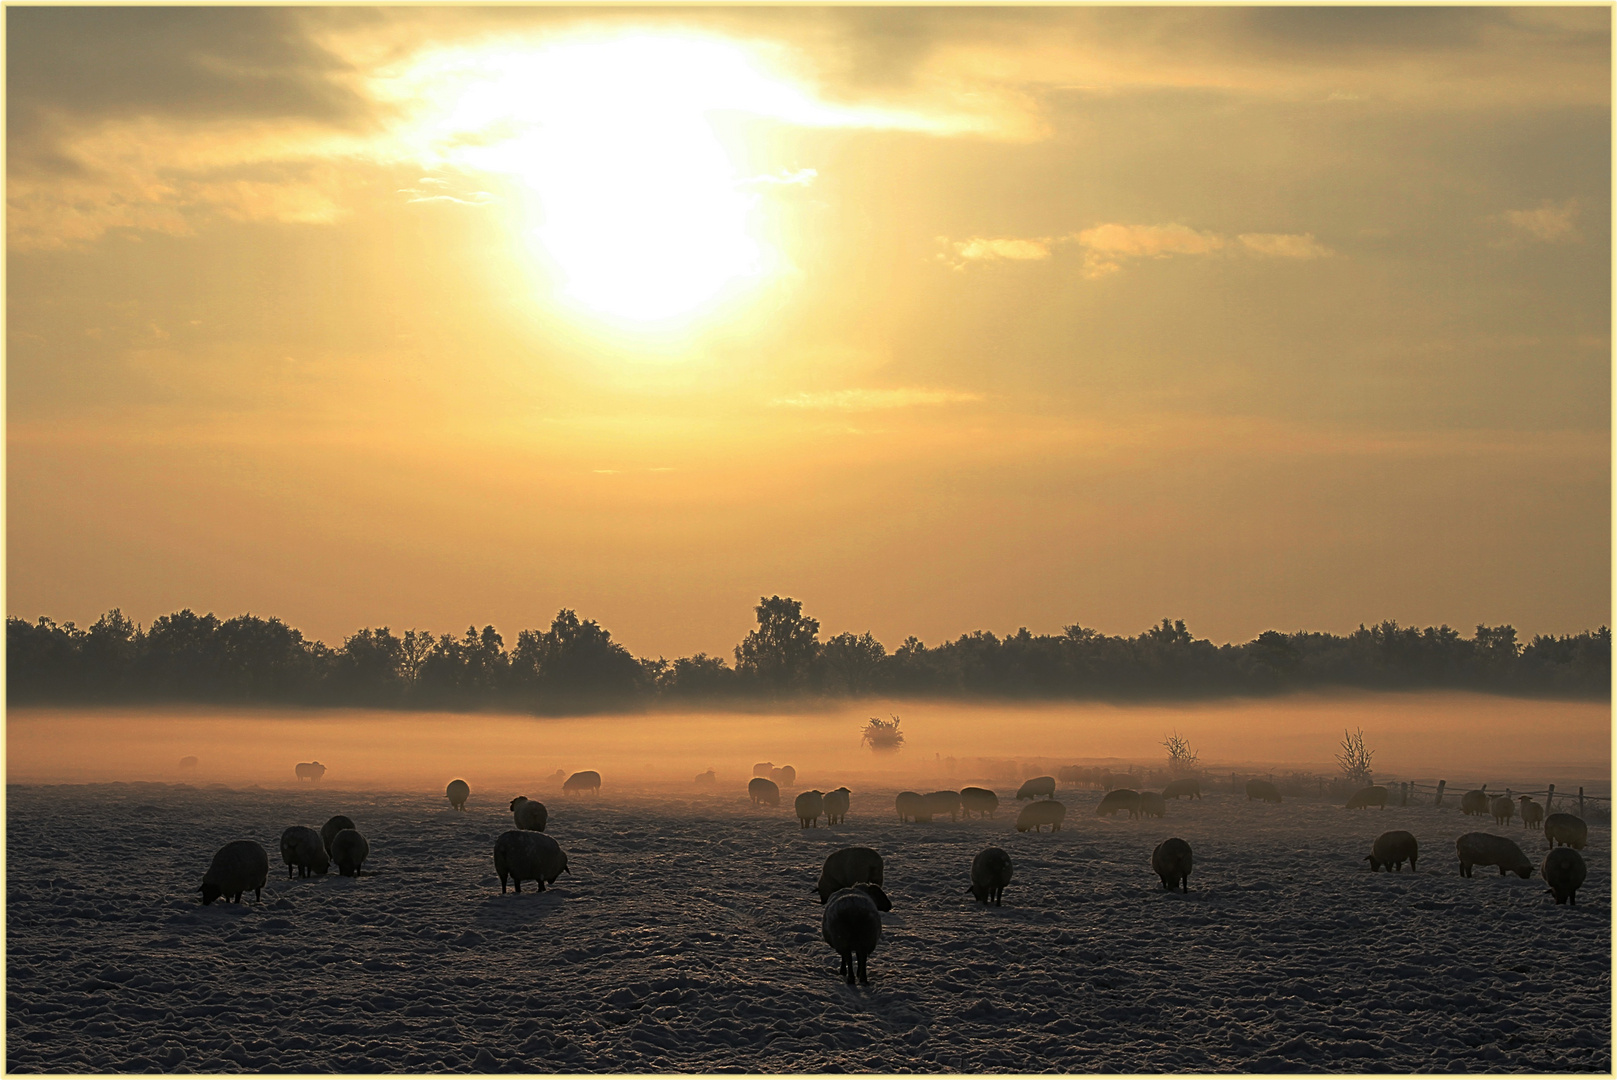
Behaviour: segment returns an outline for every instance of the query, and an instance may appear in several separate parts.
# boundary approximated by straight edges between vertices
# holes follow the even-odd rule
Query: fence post
[[[1410,782],[1405,782],[1402,786],[1401,800],[1400,805],[1407,808],[1408,803],[1409,793],[1411,786]]]
[[[1578,801],[1578,816],[1581,818],[1585,816],[1584,811],[1584,789],[1581,785],[1579,788]]]
[[[1553,800],[1555,793],[1555,784],[1551,783],[1548,786],[1545,809],[1547,814],[1552,810],[1553,804]]]
[[[1446,785],[1446,780],[1439,780],[1437,787],[1436,796],[1434,802],[1434,806],[1439,807],[1442,805],[1443,798]]]

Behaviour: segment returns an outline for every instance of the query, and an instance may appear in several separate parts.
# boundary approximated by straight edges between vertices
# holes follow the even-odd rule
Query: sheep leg
[[[855,975],[852,951],[841,953],[841,961],[839,967],[839,976],[845,976],[847,984],[852,985],[855,983]]]
[[[866,968],[867,954],[861,952],[858,956],[858,982],[863,985],[868,985],[868,978]],[[852,981],[850,975],[850,982]]]

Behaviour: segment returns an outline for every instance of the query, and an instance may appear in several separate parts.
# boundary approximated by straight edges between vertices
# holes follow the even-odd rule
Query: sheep
[[[817,789],[800,793],[796,798],[794,804],[796,814],[800,822],[800,828],[817,827],[818,817],[824,813],[824,794]]]
[[[772,781],[766,778],[756,777],[749,781],[748,793],[753,805],[765,804],[772,806],[778,806],[780,801],[780,792],[778,786]]]
[[[941,790],[924,795],[930,814],[937,819],[946,815],[953,821],[957,821],[961,807],[961,800],[958,792]]]
[[[306,763],[298,763],[295,767],[296,776],[300,781],[306,779],[317,782],[327,770],[320,762],[316,761]]]
[[[1159,877],[1165,889],[1171,891],[1177,883],[1182,892],[1188,893],[1188,875],[1193,867],[1192,851],[1187,842],[1175,836],[1165,840],[1154,848],[1151,858],[1152,868]]]
[[[1056,782],[1053,776],[1040,776],[1025,781],[1018,790],[1015,797],[1018,801],[1042,797],[1053,798],[1056,790]]]
[[[825,794],[823,804],[829,826],[843,823],[849,808],[851,792],[845,787],[841,787]]]
[[[1481,789],[1470,790],[1463,794],[1461,801],[1461,812],[1467,816],[1487,814],[1489,810],[1489,797],[1485,790],[1486,785]]]
[[[199,764],[199,758],[193,755],[189,755],[181,758],[178,766],[182,771],[195,770]]]
[[[1569,847],[1553,848],[1545,857],[1541,865],[1541,874],[1553,893],[1557,904],[1569,903],[1576,905],[1576,892],[1587,877],[1587,865],[1579,852]]]
[[[849,986],[855,983],[855,961],[857,961],[857,975],[859,983],[868,985],[866,961],[878,944],[881,931],[881,915],[877,897],[885,897],[879,886],[861,883],[837,892],[827,901],[822,919],[822,937],[841,958],[838,976],[845,976]]]
[[[521,893],[520,884],[523,879],[536,881],[538,891],[542,891],[562,873],[568,872],[567,856],[555,839],[543,833],[524,830],[511,830],[501,834],[495,843],[494,852],[495,869],[500,878],[502,895],[506,892],[507,877],[511,879],[516,892]]]
[[[337,833],[344,829],[351,829],[356,828],[355,823],[345,815],[336,815],[329,819],[322,827],[320,831],[320,837],[323,845],[329,854],[332,842]]]
[[[1387,788],[1378,785],[1361,788],[1350,797],[1346,805],[1346,809],[1364,809],[1374,806],[1385,809],[1387,798]]]
[[[1119,788],[1106,793],[1098,805],[1095,812],[1097,816],[1114,816],[1119,810],[1126,810],[1130,819],[1139,817],[1141,800],[1139,793],[1131,789]]]
[[[978,787],[965,787],[960,792],[961,805],[964,815],[968,818],[974,811],[984,817],[992,817],[997,810],[999,802],[996,792]]]
[[[1282,803],[1282,797],[1278,789],[1272,782],[1256,779],[1248,780],[1245,786],[1248,802],[1256,799],[1269,803]]]
[[[1065,784],[1079,784],[1082,780],[1084,770],[1077,766],[1067,766],[1059,768],[1056,775],[1059,782]]]
[[[1497,796],[1490,800],[1489,809],[1497,824],[1508,825],[1515,812],[1515,803],[1507,796]]]
[[[1412,873],[1417,871],[1416,863],[1418,858],[1419,848],[1417,838],[1407,831],[1396,830],[1382,833],[1373,842],[1371,854],[1366,856],[1372,872],[1385,868],[1390,872],[1400,870],[1403,862],[1408,859]]]
[[[289,879],[293,876],[295,867],[299,877],[308,877],[312,874],[324,875],[328,872],[330,861],[327,849],[320,833],[309,827],[295,825],[284,830],[280,840],[280,851],[287,867]]]
[[[1521,805],[1520,814],[1524,828],[1532,828],[1541,827],[1544,819],[1544,807],[1533,800],[1530,796],[1524,795],[1517,798]]]
[[[1139,796],[1139,812],[1141,816],[1155,816],[1162,819],[1165,815],[1165,801],[1162,795],[1151,792],[1141,792]]]
[[[883,863],[879,854],[869,847],[847,847],[832,853],[825,861],[816,890],[823,906],[834,893],[860,883],[883,885]],[[890,901],[883,907],[878,903],[882,910],[891,910]],[[887,901],[884,894],[881,901]]]
[[[989,847],[977,854],[972,862],[968,889],[978,902],[986,903],[991,900],[996,906],[1002,906],[1003,890],[1013,879],[1013,865],[1009,855],[999,847]]]
[[[1587,840],[1587,825],[1580,817],[1566,813],[1551,813],[1544,819],[1544,834],[1552,850],[1559,843],[1581,851],[1585,847]]]
[[[1059,830],[1065,815],[1065,805],[1053,800],[1040,800],[1031,803],[1021,811],[1017,819],[1016,828],[1019,833],[1031,829],[1036,832],[1040,832],[1040,826],[1047,824],[1051,826],[1052,833]]]
[[[245,890],[252,889],[255,893],[255,900],[261,900],[262,890],[267,881],[269,862],[267,853],[260,843],[250,840],[237,840],[226,844],[216,853],[199,889],[202,905],[208,905],[215,899],[224,897],[240,903]]]
[[[931,811],[923,796],[913,791],[899,792],[895,799],[895,805],[901,822],[906,821],[913,821],[917,823],[931,822]]]
[[[601,786],[601,777],[598,772],[591,770],[573,773],[563,784],[563,794],[582,793],[589,793],[598,794]]]
[[[368,841],[357,830],[350,828],[342,830],[333,838],[331,855],[342,876],[358,877],[361,866],[369,853]]]
[[[1513,871],[1523,879],[1530,878],[1532,866],[1518,846],[1510,839],[1492,834],[1473,832],[1462,835],[1455,843],[1462,876],[1472,877],[1472,867],[1476,865],[1497,865],[1501,876]]]
[[[778,784],[789,787],[794,785],[797,776],[795,768],[789,765],[785,765],[771,771],[770,778]]]
[[[1190,797],[1200,800],[1202,796],[1199,780],[1192,778],[1183,778],[1169,782],[1165,787],[1161,795],[1166,799],[1171,798],[1177,800],[1182,797]]]
[[[451,805],[452,809],[464,811],[466,802],[470,793],[469,785],[463,779],[454,779],[446,786],[446,795]]]
[[[514,822],[517,829],[539,832],[544,832],[548,821],[548,812],[543,803],[520,796],[516,796],[509,805],[514,817]]]
[[[697,786],[711,788],[717,786],[717,776],[715,770],[710,767],[708,770],[695,776],[694,781]]]
[[[760,762],[753,765],[753,776],[760,778],[769,778],[774,766],[772,762]]]

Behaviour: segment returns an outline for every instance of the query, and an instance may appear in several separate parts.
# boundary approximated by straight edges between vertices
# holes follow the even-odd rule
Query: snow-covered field
[[[550,807],[549,831],[567,850],[572,870],[549,891],[500,894],[490,851],[510,822],[508,792],[474,791],[467,813],[450,811],[440,789],[375,793],[312,786],[280,790],[132,783],[7,788],[7,1066],[10,1071],[811,1071],[1611,1070],[1610,829],[1591,823],[1589,878],[1575,907],[1554,905],[1539,877],[1458,876],[1453,842],[1475,828],[1513,835],[1537,864],[1543,837],[1461,816],[1456,806],[1356,811],[1304,800],[1271,806],[1224,794],[1169,805],[1165,821],[1096,818],[1097,791],[1060,790],[1069,823],[1059,834],[1016,834],[1011,790],[995,819],[901,825],[889,790],[856,791],[846,825],[800,830],[789,806],[754,809],[741,790],[612,790],[595,800],[530,790]],[[855,843],[880,850],[893,903],[866,988],[841,984],[812,890],[825,855]],[[334,813],[349,814],[372,844],[365,877],[287,880],[276,842],[286,825],[320,825]],[[215,849],[239,837],[259,840],[271,854],[271,880],[261,903],[199,905],[195,891]],[[1016,873],[1001,909],[979,905],[964,891],[972,855],[993,843],[1011,852]],[[1363,859],[1375,834],[1397,827],[1416,833],[1424,854],[1419,874],[1370,874]],[[1171,834],[1188,839],[1197,858],[1189,895],[1163,893],[1147,862],[1153,845]]]

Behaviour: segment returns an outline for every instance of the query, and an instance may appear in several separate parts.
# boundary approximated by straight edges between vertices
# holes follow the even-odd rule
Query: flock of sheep
[[[868,983],[866,963],[881,937],[881,913],[893,909],[884,889],[881,855],[868,847],[847,847],[827,857],[815,890],[825,908],[821,934],[841,959],[839,974],[849,983]],[[1581,852],[1587,841],[1587,825],[1573,814],[1545,812],[1531,797],[1488,796],[1484,788],[1463,794],[1460,806],[1465,815],[1490,814],[1502,825],[1515,816],[1518,801],[1523,827],[1541,826],[1550,848],[1539,869],[1558,904],[1573,903],[1588,871]],[[509,880],[518,894],[525,879],[543,890],[569,869],[565,852],[547,832],[548,812],[544,804],[520,795],[509,803],[516,828],[499,835],[492,854],[503,894]],[[345,876],[357,876],[370,848],[349,817],[337,815],[318,831],[297,824],[284,830],[279,847],[289,875],[325,874],[333,862]],[[222,896],[239,902],[249,888],[259,900],[270,868],[266,850],[254,840],[236,840],[218,850],[200,888],[204,905]],[[994,816],[1000,800],[992,790],[968,786],[959,791],[899,792],[894,804],[901,823]],[[1531,877],[1533,866],[1513,839],[1472,831],[1455,841],[1461,876],[1471,877],[1474,866],[1497,866],[1500,873]],[[1160,794],[1117,787],[1105,793],[1095,810],[1098,816],[1163,817],[1167,799],[1202,798],[1197,779],[1171,781]],[[1042,775],[1024,782],[1014,798],[1029,803],[1017,813],[1016,831],[1059,831],[1067,809],[1054,799],[1056,778]],[[967,889],[979,902],[999,904],[1014,872],[1011,857],[1000,847],[987,847],[972,859]],[[797,794],[793,807],[801,828],[843,823],[851,801],[848,787],[826,792],[811,790]],[[1194,856],[1187,841],[1174,836],[1157,845],[1149,860],[1164,889],[1187,891]],[[1419,855],[1418,838],[1405,830],[1380,833],[1366,857],[1372,870],[1398,871],[1406,860],[1414,873]],[[747,789],[754,805],[779,806],[781,783],[794,784],[795,768],[758,764]],[[1372,785],[1357,792],[1346,802],[1347,809],[1386,808],[1387,788]],[[599,793],[602,777],[595,771],[576,772],[563,783],[563,794]],[[1248,799],[1280,804],[1282,796],[1273,783],[1250,779],[1245,787]],[[445,788],[452,809],[464,810],[471,788],[458,778]],[[712,780],[711,770],[696,781]],[[309,771],[298,765],[300,780]]]

